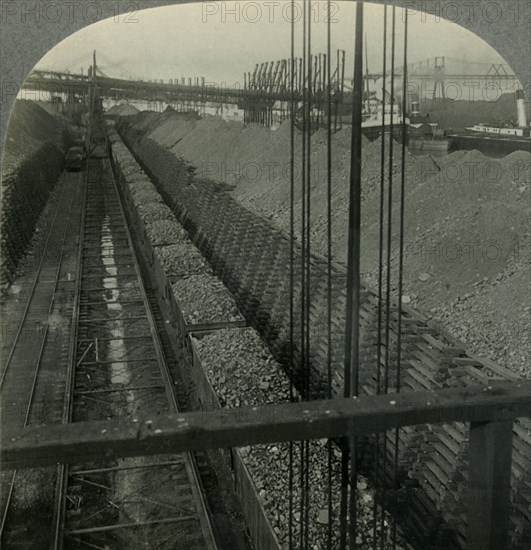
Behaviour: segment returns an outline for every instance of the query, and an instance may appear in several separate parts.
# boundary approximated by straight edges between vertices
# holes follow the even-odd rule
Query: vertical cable
[[[303,399],[308,399],[305,394],[306,378],[306,316],[305,312],[306,300],[306,266],[305,262],[306,254],[306,202],[307,198],[306,187],[306,158],[307,122],[308,85],[307,74],[308,53],[307,48],[307,10],[303,3],[303,31],[302,36],[303,40],[302,67],[302,90],[303,94],[302,115],[302,177],[301,194],[302,198],[301,205],[301,301],[300,308],[301,318],[300,322],[301,352],[301,387]],[[301,441],[300,446],[300,528],[300,546],[301,550],[305,547],[305,517],[306,488],[305,481],[306,447],[305,441]]]
[[[402,325],[402,307],[403,275],[404,233],[405,193],[406,134],[407,130],[406,118],[407,100],[407,67],[408,27],[408,12],[407,8],[404,12],[404,41],[403,64],[403,86],[402,109],[402,145],[400,200],[399,241],[398,293],[397,347],[396,393],[399,393],[401,389]],[[398,491],[398,466],[399,444],[399,427],[395,430],[394,453],[394,517],[392,533],[392,541],[393,549],[396,549],[397,535]]]
[[[381,357],[382,335],[382,299],[383,269],[383,238],[384,216],[385,169],[385,122],[386,90],[387,56],[387,5],[384,5],[383,56],[382,108],[381,145],[380,172],[380,191],[379,214],[379,248],[378,271],[378,294],[377,333],[376,394],[380,394],[381,390]],[[374,470],[374,478],[376,487],[378,487],[379,458],[380,434],[376,434],[375,443]],[[376,549],[377,539],[377,530],[378,512],[377,499],[375,498],[373,502],[373,545]]]
[[[308,89],[307,114],[308,122],[306,147],[307,145],[306,159],[307,163],[306,174],[306,190],[307,194],[306,205],[307,210],[306,215],[306,283],[305,326],[306,331],[305,342],[306,349],[305,353],[306,365],[305,363],[306,381],[306,399],[310,399],[310,315],[311,281],[310,257],[311,253],[311,145],[312,122],[313,80],[312,64],[313,60],[311,45],[311,34],[312,0],[307,0],[308,11],[307,20],[307,45],[308,51],[307,55]],[[310,455],[310,443],[308,439],[305,443],[305,462],[304,467],[305,477],[304,481],[305,485],[305,518],[304,547],[308,549],[309,535],[309,529],[310,489],[309,485]]]
[[[352,329],[351,365],[352,371],[350,395],[358,397],[359,391],[359,350],[361,269],[361,165],[363,92],[364,88],[363,77],[363,1],[357,2],[356,21],[355,54],[353,98],[352,129],[351,175],[351,203],[352,225],[350,226],[352,238],[350,251],[352,255],[349,265],[352,271]],[[353,550],[357,545],[357,485],[358,475],[357,452],[357,437],[350,437],[350,448],[350,546]]]
[[[393,4],[392,11],[391,55],[390,127],[389,140],[388,193],[387,202],[387,233],[386,298],[385,350],[384,393],[388,393],[389,387],[389,370],[390,352],[389,348],[390,334],[391,279],[392,224],[393,178],[393,144],[394,122],[394,96],[395,90],[394,85],[396,38],[396,8]],[[387,472],[387,433],[384,431],[383,438],[382,475],[382,506],[385,506],[386,494]],[[383,550],[385,542],[385,524],[383,510],[380,523],[381,548]]]
[[[334,110],[334,132],[336,132],[338,127],[338,120],[339,98],[341,97],[339,92],[340,76],[340,50],[337,50],[336,55],[336,69],[335,73],[336,75],[336,81],[337,83],[335,87],[336,89],[336,96],[334,104],[335,109]]]
[[[327,52],[325,58],[326,75],[327,125],[327,340],[328,344],[327,349],[327,398],[332,399],[332,281],[332,169],[332,131],[331,120],[332,108],[331,83],[331,0],[327,0]],[[333,511],[332,504],[332,442],[329,438],[327,442],[328,466],[328,522],[327,549],[331,550],[332,546],[332,515]]]
[[[294,0],[291,0],[291,12],[290,77],[290,271],[289,294],[290,298],[289,311],[289,346],[290,354],[289,361],[290,379],[289,386],[290,402],[294,402],[294,389],[293,385],[294,369],[294,243],[295,239],[294,230],[294,139],[295,95],[294,91],[295,81],[295,66],[294,49],[295,31],[294,8]],[[289,445],[289,504],[288,519],[289,523],[288,536],[289,549],[293,550],[294,546],[293,535],[293,499],[294,477],[293,467],[294,459],[294,443],[290,440]]]
[[[344,368],[345,385],[344,389],[345,397],[357,396],[359,381],[359,317],[360,295],[360,256],[361,170],[361,131],[363,95],[363,1],[357,1],[356,8],[354,66],[354,84],[352,98],[351,168],[350,175],[347,278],[347,295]],[[356,438],[352,437],[348,441],[350,449],[350,497],[348,501],[349,516],[348,527],[350,548],[354,548],[356,544],[357,520],[357,473]],[[346,512],[344,499],[345,481],[344,476],[349,474],[349,449],[342,449],[342,499],[340,544],[343,549],[346,544]]]
[[[358,364],[359,346],[359,301],[360,279],[360,214],[361,192],[361,126],[362,116],[363,82],[362,65],[363,39],[361,35],[363,27],[363,1],[358,1],[356,8],[356,33],[353,98],[351,162],[349,210],[349,229],[347,287],[347,303],[345,353],[345,396],[357,395],[359,380]]]

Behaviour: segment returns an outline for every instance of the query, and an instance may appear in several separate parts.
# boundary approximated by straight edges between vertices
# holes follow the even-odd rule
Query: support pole
[[[358,395],[359,327],[360,271],[361,183],[361,162],[363,86],[363,2],[358,2],[356,6],[356,21],[354,83],[352,97],[352,121],[350,177],[348,233],[347,290],[346,323],[345,344],[344,393],[345,397]]]
[[[510,488],[512,453],[513,422],[509,420],[494,422],[473,422],[470,427],[469,462],[468,513],[467,550],[506,550],[508,546],[508,515],[510,500]]]

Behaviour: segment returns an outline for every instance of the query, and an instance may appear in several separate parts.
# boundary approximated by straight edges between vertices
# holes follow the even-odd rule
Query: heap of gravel
[[[126,178],[130,177],[134,174],[140,173],[140,169],[132,156],[129,151],[123,150],[123,144],[116,144],[114,149],[118,154],[118,160],[122,172]]]
[[[150,241],[153,246],[163,246],[165,245],[191,243],[186,232],[179,224],[169,220],[159,220],[146,224],[146,232]]]
[[[2,168],[4,174],[19,167],[25,161],[35,155],[40,148],[44,146],[53,147],[64,153],[67,145],[65,138],[71,130],[66,120],[62,117],[50,114],[35,102],[31,100],[22,100],[18,99],[15,103],[9,122],[8,132],[6,136]]]
[[[165,204],[162,198],[155,188],[151,189],[147,188],[143,190],[136,187],[134,194],[132,191],[133,202],[137,205],[144,205],[150,203],[154,203]]]
[[[210,272],[211,270],[203,256],[193,244],[186,244],[175,244],[155,247],[155,253],[161,265],[166,276],[179,276],[206,272]]]
[[[488,158],[478,151],[457,151],[441,158],[406,155],[406,199],[404,277],[404,292],[412,307],[426,311],[433,310],[445,329],[471,344],[478,353],[485,353],[518,374],[530,372],[526,355],[528,330],[521,330],[521,321],[505,320],[508,308],[502,296],[512,296],[522,291],[522,282],[527,276],[526,266],[518,265],[511,276],[504,278],[516,248],[522,250],[531,232],[528,214],[531,190],[531,155],[525,151],[517,151],[501,159]],[[237,185],[232,194],[242,205],[270,219],[288,233],[291,226],[288,171],[284,169],[289,163],[289,123],[275,131],[205,118],[199,121],[174,119],[158,115],[149,117],[141,126],[148,131],[148,137],[197,167],[217,165],[217,172],[208,178]],[[379,200],[381,144],[379,139],[362,145],[362,272],[369,283],[377,283],[379,239]],[[333,135],[332,211],[333,257],[339,264],[347,260],[350,131],[346,128]],[[327,196],[326,192],[327,140],[319,130],[312,139],[312,216],[311,223],[312,251],[327,255]],[[244,170],[226,171],[221,167],[257,164],[256,150],[264,151],[252,176]],[[392,171],[399,182],[401,163],[401,147],[395,146]],[[297,194],[295,208],[295,227],[300,227],[301,199]],[[393,220],[399,220],[398,187],[393,196]],[[525,307],[531,307],[527,285],[519,298]],[[480,297],[461,300],[464,295],[475,295],[482,285],[486,288]],[[393,285],[396,289],[398,270],[393,269]],[[302,154],[298,145],[294,154],[296,163]],[[398,222],[392,235],[396,249]],[[388,140],[384,151],[390,151]]]
[[[152,191],[156,191],[155,187],[150,181],[146,180],[135,180],[130,179],[127,183],[132,196],[134,196],[139,193],[147,192]]]
[[[167,220],[177,223],[174,215],[170,208],[164,204],[156,203],[151,203],[143,204],[135,203],[138,213],[143,223],[148,224],[154,222],[154,221]]]
[[[197,324],[222,322],[243,320],[243,317],[239,311],[233,297],[221,281],[216,277],[206,273],[184,277],[173,285],[173,292],[187,324]]]
[[[130,172],[127,178],[127,182],[129,186],[140,184],[141,185],[148,185],[154,188],[154,186],[148,176],[142,171],[140,167],[138,167],[137,171],[130,171]]]
[[[252,406],[267,403],[288,402],[290,392],[289,380],[255,331],[251,328],[240,330],[223,330],[215,332],[195,341],[201,361],[220,401],[224,407]],[[289,491],[290,451],[289,444],[279,444],[241,448],[241,455],[255,483],[258,495],[283,548],[288,546]],[[326,489],[328,482],[328,453],[326,440],[310,441],[309,484],[310,488],[309,537],[312,549],[325,547],[328,534],[328,502]],[[174,284],[174,291],[188,321],[214,320],[220,304],[211,301],[214,294],[217,300],[221,294],[226,301],[227,294],[212,278],[202,275],[189,277]],[[167,276],[209,270],[203,258],[193,245],[178,245],[156,246],[155,251]],[[358,515],[359,534],[356,542],[359,548],[369,548],[372,522],[373,495],[361,475],[357,485],[359,506]],[[332,452],[332,507],[333,545],[338,546],[340,494],[340,454],[335,448]],[[294,533],[300,529],[300,514],[298,510],[300,501],[301,471],[297,445],[293,471]],[[186,311],[188,296],[192,305],[191,313]],[[221,293],[214,292],[205,285],[217,287]],[[385,544],[385,548],[391,548],[391,544]],[[227,319],[224,312],[222,318]]]
[[[139,167],[130,151],[127,148],[121,141],[118,140],[113,143],[113,150],[117,157],[119,163],[122,170],[128,173],[135,172],[142,172],[141,168]],[[109,132],[110,135],[119,138],[118,134]]]
[[[8,128],[2,165],[0,219],[0,247],[2,251],[0,266],[0,284],[6,288],[25,268],[24,255],[31,250],[30,245],[35,233],[39,219],[61,174],[64,162],[64,150],[76,133],[64,117],[53,116],[33,101],[27,100],[16,100]]]
[[[143,171],[130,152],[121,141],[113,141],[113,148],[120,170],[126,180],[128,186],[136,208],[153,203],[165,204],[162,198],[149,178]],[[157,215],[152,214],[153,210],[148,208],[147,211],[147,222],[151,221],[155,219],[169,219],[166,214],[163,218],[153,217]],[[116,140],[120,139],[114,130],[109,130],[109,135]]]
[[[473,284],[472,289],[461,296],[441,306],[432,308],[430,313],[436,321],[446,326],[451,326],[455,334],[475,353],[481,357],[486,357],[509,369],[515,374],[524,378],[531,378],[531,365],[529,361],[531,354],[531,332],[530,328],[531,306],[529,299],[529,282],[531,278],[531,243],[528,235],[519,245],[514,256],[508,263],[506,268],[491,279],[485,278]],[[479,318],[484,322],[478,323]]]
[[[287,376],[271,355],[254,329],[247,328],[235,330],[219,330],[194,341],[203,367],[223,407],[231,408],[262,405],[268,403],[283,403],[289,401],[290,388]],[[240,452],[255,484],[257,492],[282,548],[289,548],[289,502],[290,448],[288,443],[250,446],[241,448]],[[310,489],[309,532],[310,548],[326,548],[328,532],[328,453],[326,440],[311,440],[309,450],[309,485]],[[373,494],[364,478],[360,476],[358,480],[358,548],[371,548]],[[333,548],[338,546],[339,528],[341,463],[339,450],[332,448],[332,520]],[[299,444],[294,445],[293,477],[294,533],[298,533],[300,526],[301,473]],[[383,548],[392,548],[388,541]],[[398,549],[403,548],[399,538]]]
[[[169,276],[179,276],[211,272],[210,268],[201,254],[188,238],[187,234],[177,220],[171,209],[167,206],[151,181],[138,164],[129,150],[122,142],[118,141],[112,146],[117,162],[129,188],[135,207],[165,274]],[[109,134],[115,134],[114,129],[110,129]]]
[[[111,108],[107,110],[107,115],[120,116],[133,116],[141,112],[136,107],[130,104],[126,103],[124,104],[120,104],[112,106]]]
[[[229,329],[219,330],[200,339],[194,339],[203,366],[219,398],[222,405],[227,407],[250,406],[267,403],[289,402],[289,381],[279,365],[268,350],[256,331],[250,327],[236,330]]]

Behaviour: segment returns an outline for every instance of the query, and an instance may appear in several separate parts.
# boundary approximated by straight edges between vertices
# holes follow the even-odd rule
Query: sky
[[[108,19],[89,26],[70,36],[45,55],[37,65],[38,69],[67,70],[74,73],[87,72],[93,49],[97,51],[98,65],[109,76],[125,78],[162,79],[205,76],[206,81],[231,86],[242,81],[244,72],[252,71],[256,63],[290,58],[291,2],[280,1],[260,2],[203,3],[156,8]],[[447,57],[447,72],[453,66],[463,68],[468,67],[457,60],[480,62],[482,66],[469,66],[469,71],[487,73],[490,64],[504,61],[486,42],[459,26],[431,16],[425,17],[417,14],[409,17],[408,46],[408,60],[412,62],[442,56]],[[353,2],[332,2],[331,33],[332,52],[338,49],[346,49],[346,76],[352,75],[355,11]],[[383,6],[365,4],[365,33],[367,41],[368,63],[370,72],[380,72],[382,64]],[[326,2],[314,2],[311,31],[312,49],[314,53],[326,51]],[[397,45],[397,66],[401,65],[403,42],[403,11],[396,9]],[[302,36],[302,12],[299,4],[295,14],[295,32],[296,54],[301,52]]]

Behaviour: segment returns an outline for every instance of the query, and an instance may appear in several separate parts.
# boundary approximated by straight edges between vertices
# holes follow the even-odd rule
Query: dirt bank
[[[1,230],[1,282],[3,287],[11,282],[21,265],[21,261],[34,234],[38,218],[44,208],[62,170],[65,152],[71,140],[72,130],[66,118],[60,115],[54,116],[33,101],[17,100],[10,121],[6,137],[6,144],[2,161],[2,174],[0,224]]]

